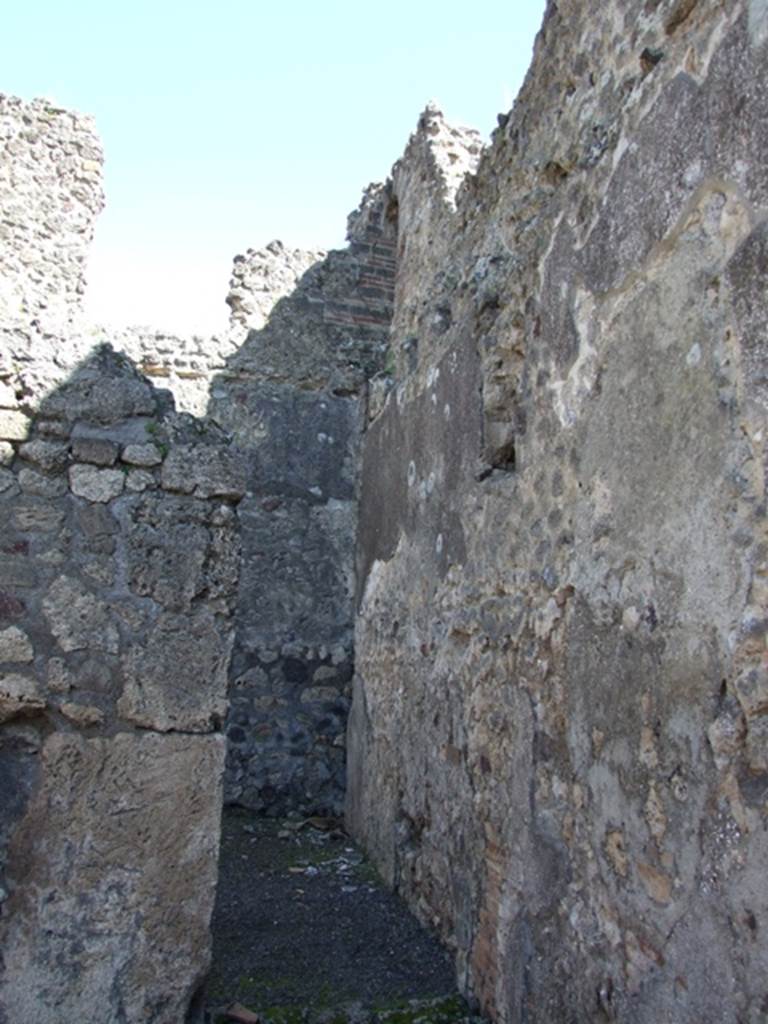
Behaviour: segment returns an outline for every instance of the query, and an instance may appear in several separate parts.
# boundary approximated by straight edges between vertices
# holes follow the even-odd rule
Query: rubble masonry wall
[[[550,4],[523,91],[456,196],[419,207],[397,182],[436,181],[428,124],[408,146],[417,166],[394,173],[393,198],[400,206],[399,247],[411,246],[408,272],[399,267],[393,319],[398,378],[364,439],[359,539],[355,690],[350,722],[347,821],[394,885],[454,951],[459,979],[485,1011],[501,1021],[757,1021],[765,1017],[768,746],[765,487],[768,164],[768,9],[764,3],[661,0],[645,3],[564,0]],[[410,201],[423,215],[410,232],[402,213]]]

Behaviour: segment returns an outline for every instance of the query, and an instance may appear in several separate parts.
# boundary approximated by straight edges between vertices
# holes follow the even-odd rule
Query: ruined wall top
[[[395,225],[390,216],[390,187],[377,184],[366,189],[360,207],[350,215],[348,226],[348,248],[328,251],[290,249],[279,240],[236,257],[227,303],[231,306],[230,338],[238,347],[237,355],[227,362],[226,376],[283,385],[297,384],[308,391],[326,388],[339,394],[358,392],[372,374],[381,368],[387,348],[393,296]]]
[[[319,249],[315,250],[289,249],[281,240],[273,240],[261,249],[249,248],[246,253],[235,257],[229,291],[226,301],[230,308],[230,331],[244,339],[249,330],[259,330],[264,327],[274,306],[279,299],[290,294],[307,270],[326,256],[326,252]]]
[[[420,284],[439,273],[449,247],[459,191],[466,178],[476,170],[483,148],[481,135],[474,129],[450,124],[433,103],[424,110],[400,160],[393,165],[389,186],[392,204],[397,216],[397,258],[398,266],[393,337],[395,360],[411,361],[414,355],[412,348],[426,308]],[[436,326],[440,333],[444,328],[437,315]]]
[[[84,329],[82,298],[85,288],[85,266],[96,218],[104,204],[102,181],[103,152],[91,117],[61,109],[40,98],[30,102],[0,94],[0,408],[23,406],[32,412],[42,396],[61,383],[70,368],[87,355],[95,342]]]
[[[436,198],[455,210],[457,194],[466,176],[476,170],[483,148],[482,136],[475,128],[450,124],[436,103],[430,102],[420,116],[416,129],[410,137],[403,156],[393,167],[392,176],[399,194],[406,192],[413,208],[430,204],[426,194]],[[419,190],[413,187],[418,179],[425,187]],[[422,216],[429,213],[422,209]]]
[[[528,74],[510,113],[501,114],[490,144],[483,149],[475,132],[448,127],[441,113],[432,106],[426,109],[402,156],[392,169],[392,196],[398,207],[398,276],[392,336],[393,354],[398,378],[409,378],[408,387],[420,387],[434,362],[444,351],[446,333],[456,316],[456,298],[470,297],[481,304],[504,305],[499,283],[512,267],[542,256],[548,241],[546,221],[563,205],[566,195],[581,187],[586,175],[596,188],[609,179],[641,122],[673,78],[683,74],[692,85],[705,80],[719,40],[738,17],[741,8],[692,0],[650,0],[642,6],[613,1],[599,5],[589,0],[563,0],[548,4]],[[768,30],[764,4],[747,4],[751,48],[759,47]],[[460,274],[451,269],[457,236],[477,255],[476,265]],[[589,232],[593,212],[586,202],[579,214],[579,231]],[[627,267],[636,256],[629,246],[615,255]],[[743,167],[744,183],[756,177],[757,168]],[[690,192],[697,186],[695,167],[690,182],[682,185]],[[667,202],[663,196],[655,215],[662,216]]]
[[[84,268],[95,220],[104,205],[102,182],[103,152],[91,117],[58,108],[42,98],[27,102],[0,93],[0,193],[2,197],[2,215],[0,222],[0,316],[4,329],[12,329],[31,341],[34,335],[60,335],[66,331],[79,314],[84,286]]]

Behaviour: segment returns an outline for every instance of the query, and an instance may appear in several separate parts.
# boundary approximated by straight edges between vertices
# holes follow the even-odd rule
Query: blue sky
[[[385,178],[428,100],[436,99],[449,119],[491,133],[498,112],[508,110],[530,62],[532,44],[543,14],[544,0],[477,0],[473,3],[392,0],[380,7],[342,0],[278,2],[221,0],[217,3],[135,0],[119,5],[93,0],[38,0],[33,4],[12,4],[3,14],[0,91],[28,98],[43,96],[94,115],[105,147],[107,208],[100,218],[89,270],[89,304],[94,315],[120,323],[144,323],[181,333],[223,328],[228,313],[224,302],[233,255],[277,237],[289,245],[330,247],[343,244],[346,217],[368,182]]]

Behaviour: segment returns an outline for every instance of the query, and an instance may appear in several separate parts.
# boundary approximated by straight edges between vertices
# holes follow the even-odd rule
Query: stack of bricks
[[[348,298],[326,302],[324,313],[325,322],[347,327],[363,328],[370,332],[370,336],[387,342],[393,309],[396,262],[396,220],[393,213],[396,209],[388,186],[373,186],[365,193],[360,210],[349,218],[349,253],[358,265],[358,275],[355,289]]]

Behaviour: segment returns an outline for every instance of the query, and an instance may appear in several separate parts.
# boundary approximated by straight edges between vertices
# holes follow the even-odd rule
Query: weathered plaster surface
[[[768,58],[759,3],[551,3],[526,83],[515,107],[431,235],[429,257],[398,276],[397,299],[412,311],[411,359],[398,359],[398,380],[365,437],[362,476],[355,689],[350,720],[348,820],[391,880],[454,949],[459,977],[485,1010],[502,1021],[759,1021],[766,1014],[766,834],[765,389]],[[431,169],[411,145],[412,180]],[[408,250],[408,228],[399,224],[399,246]]]
[[[186,1019],[187,1010],[204,979],[208,961],[208,923],[216,881],[221,787],[211,783],[221,775],[224,753],[223,737],[119,733],[108,739],[56,732],[45,741],[40,754],[42,778],[9,849],[9,869],[15,880],[15,890],[4,909],[3,960],[2,1019],[9,1022],[31,1020],[54,1024],[78,1020],[137,1021],[177,1024]]]

